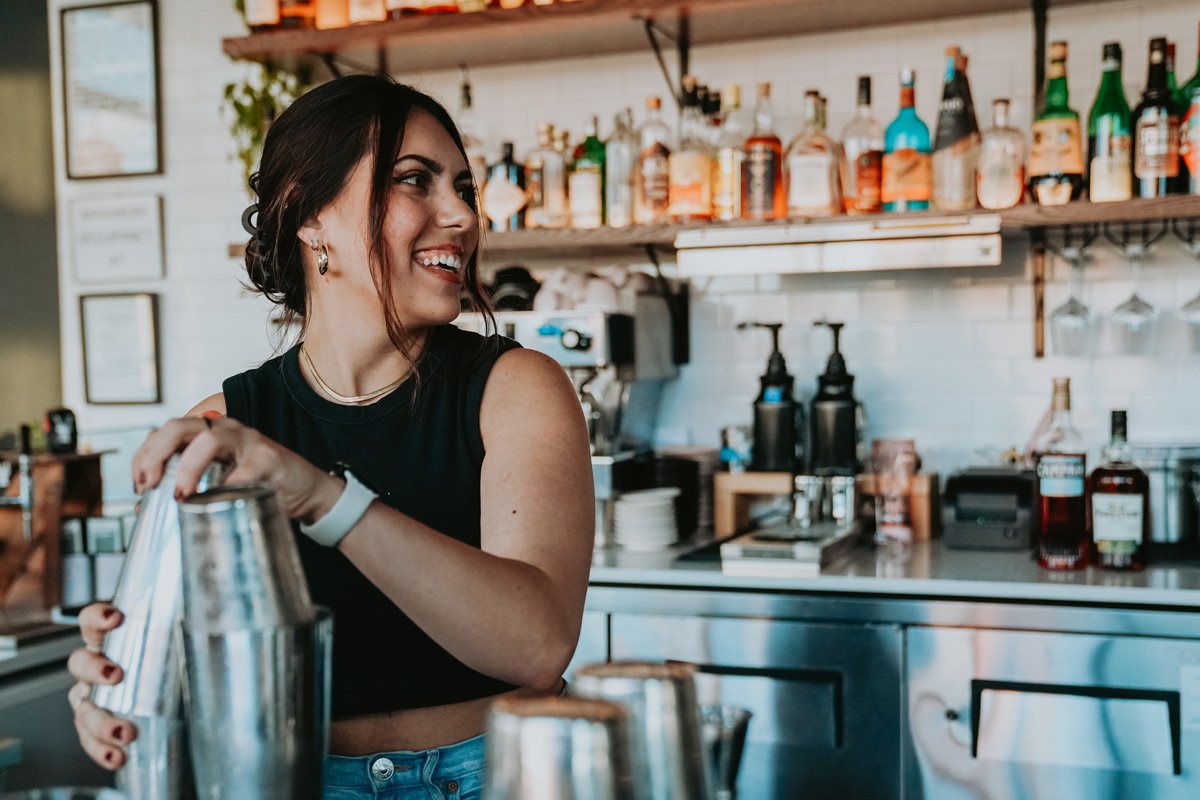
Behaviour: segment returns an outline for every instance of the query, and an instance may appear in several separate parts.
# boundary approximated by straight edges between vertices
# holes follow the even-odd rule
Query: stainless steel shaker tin
[[[628,714],[622,706],[608,701],[557,697],[502,697],[491,706],[488,725],[485,796],[490,800],[639,800],[647,795],[636,793],[631,768],[632,757]]]

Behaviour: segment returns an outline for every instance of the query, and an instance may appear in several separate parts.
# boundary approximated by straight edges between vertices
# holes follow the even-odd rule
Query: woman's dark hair
[[[466,155],[460,132],[444,107],[429,95],[384,76],[354,75],[331,80],[300,97],[273,122],[266,137],[259,169],[250,179],[250,187],[257,196],[257,219],[247,227],[256,230],[246,247],[245,264],[252,287],[284,308],[284,323],[305,322],[308,298],[299,228],[340,194],[357,162],[370,151],[373,155],[369,206],[370,264],[373,279],[382,303],[390,340],[406,356],[411,357],[411,336],[398,318],[391,288],[392,269],[382,233],[388,208],[393,164],[398,157],[408,116],[415,107],[431,114],[445,129],[466,161]],[[465,262],[462,283],[469,309],[482,312],[493,330],[494,318],[478,272],[478,247]]]

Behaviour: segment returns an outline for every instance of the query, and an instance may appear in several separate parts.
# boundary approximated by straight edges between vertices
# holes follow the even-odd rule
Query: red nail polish
[[[116,609],[111,607],[104,610],[102,614],[104,619],[109,619],[116,613]]]
[[[102,674],[104,678],[108,679],[112,677],[116,670],[116,667],[112,665],[107,665],[102,670]]]
[[[124,731],[123,727],[119,726],[113,729],[112,735],[114,739],[121,740],[124,738]]]
[[[107,751],[104,756],[104,760],[108,763],[113,763],[116,754],[112,751]]]

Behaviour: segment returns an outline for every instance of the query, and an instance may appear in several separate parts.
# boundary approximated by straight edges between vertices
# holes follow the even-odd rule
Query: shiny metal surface
[[[737,781],[749,725],[753,715],[750,710],[728,705],[713,704],[701,707],[702,731],[710,769],[710,779],[713,787],[715,800],[737,800]]]
[[[737,790],[743,798],[791,798],[802,787],[804,797],[896,800],[901,787],[901,631],[897,625],[833,625],[745,618],[721,619],[691,614],[615,613],[611,615],[611,647],[613,659],[677,660],[699,665],[696,684],[699,702],[730,704],[750,710],[755,715],[748,734]]]
[[[635,785],[649,789],[637,796],[652,800],[710,800],[712,793],[707,755],[703,747],[701,724],[694,680],[695,669],[692,665],[620,661],[582,667],[576,671],[572,691],[576,696],[613,701],[624,707],[630,716],[630,737],[633,756],[632,771]]]
[[[1129,445],[1129,459],[1146,472],[1150,480],[1151,524],[1151,540],[1156,543],[1177,544],[1182,542],[1194,545],[1198,537],[1198,524],[1195,498],[1190,490],[1191,471],[1194,466],[1200,466],[1200,445],[1159,445],[1134,443]]]
[[[137,729],[137,737],[126,749],[127,760],[116,776],[116,786],[132,800],[188,800],[195,796],[186,730],[181,707],[175,716],[128,716]]]
[[[1120,800],[1127,798],[1179,799],[1200,797],[1200,716],[1200,642],[1120,636],[1099,636],[916,627],[907,631],[907,702],[912,745],[905,798],[957,800],[964,797],[1045,800]]]
[[[498,699],[490,711],[488,724],[485,797],[489,800],[646,800],[645,786],[635,784],[632,771],[629,715],[620,704],[601,700],[574,698],[505,698]]]
[[[333,620],[329,611],[319,608],[314,621],[283,626],[220,631],[184,630],[186,674],[185,697],[197,793],[200,800],[316,800],[320,798],[323,761],[328,745]]]

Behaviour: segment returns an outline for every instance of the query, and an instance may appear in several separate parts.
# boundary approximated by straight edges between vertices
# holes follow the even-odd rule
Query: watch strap
[[[341,475],[346,484],[340,496],[331,509],[319,519],[311,524],[300,523],[300,531],[319,544],[329,547],[335,547],[358,522],[378,495],[360,481],[348,470],[342,470]]]

